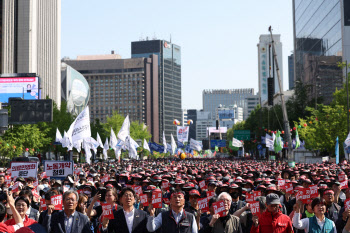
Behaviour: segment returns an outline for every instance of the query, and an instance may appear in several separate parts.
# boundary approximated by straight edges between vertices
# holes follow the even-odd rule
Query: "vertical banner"
[[[184,126],[177,126],[177,140],[183,143],[183,142],[187,142],[188,140],[189,131],[189,127],[188,126],[182,127]]]

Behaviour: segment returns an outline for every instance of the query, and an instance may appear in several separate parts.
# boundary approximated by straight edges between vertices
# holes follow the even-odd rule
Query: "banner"
[[[182,142],[186,142],[188,141],[189,131],[189,127],[187,126],[177,126],[177,139],[178,141],[184,143]]]
[[[11,162],[11,170],[12,172],[11,177],[20,177],[27,178],[32,177],[36,178],[37,176],[37,162]]]
[[[191,138],[190,141],[190,147],[192,150],[201,151],[203,147],[202,142],[200,141],[195,140]]]
[[[52,177],[66,177],[66,176],[71,174],[73,175],[74,164],[73,161],[65,161],[67,162],[61,161],[45,161],[44,171],[45,171],[47,176]]]
[[[102,215],[103,216],[102,219],[104,218],[108,218],[109,220],[114,219],[113,208],[114,207],[110,204],[105,203],[101,203],[103,212]]]
[[[209,208],[208,199],[207,197],[203,198],[200,198],[198,201],[198,206],[201,211],[202,209],[202,213],[207,212],[209,212]]]
[[[149,142],[149,147],[151,150],[151,152],[155,151],[161,153],[165,152],[164,151],[164,146],[158,144],[153,142],[151,142],[150,144]]]
[[[154,190],[152,194],[152,204],[154,208],[162,208],[162,192],[159,190]]]

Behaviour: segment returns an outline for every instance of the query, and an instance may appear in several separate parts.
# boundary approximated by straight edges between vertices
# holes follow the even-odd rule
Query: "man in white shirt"
[[[114,212],[114,219],[110,220],[103,218],[102,223],[102,227],[101,232],[104,233],[113,233],[111,232],[118,233],[141,233],[148,232],[146,228],[147,220],[147,212],[134,208],[135,199],[135,195],[136,195],[134,190],[130,188],[124,188],[120,194],[121,198],[121,202],[124,208]]]

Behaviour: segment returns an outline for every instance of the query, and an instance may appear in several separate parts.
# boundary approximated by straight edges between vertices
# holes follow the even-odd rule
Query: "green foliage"
[[[148,141],[151,137],[151,135],[148,131],[146,126],[142,123],[141,124],[135,121],[132,121],[130,125],[130,134],[131,136],[134,140],[139,139]],[[115,111],[111,117],[107,117],[107,121],[103,126],[104,129],[107,135],[109,135],[112,127],[116,135],[118,133],[123,123],[125,118],[116,111]]]

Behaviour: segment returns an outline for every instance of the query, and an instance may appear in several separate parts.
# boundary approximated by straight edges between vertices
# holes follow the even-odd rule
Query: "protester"
[[[20,216],[23,220],[23,225],[25,226],[29,226],[33,224],[37,223],[35,220],[28,218],[27,214],[26,214],[29,208],[29,201],[26,197],[22,196],[19,196],[15,201],[15,207],[18,212]],[[5,222],[6,225],[11,226],[17,224],[17,221],[13,218],[8,220]]]
[[[19,212],[17,211],[15,201],[13,198],[12,194],[10,193],[11,194],[6,194],[7,196],[7,202],[11,210],[13,215],[13,219],[7,221],[11,221],[7,223],[6,224],[7,220],[4,224],[4,220],[6,216],[6,210],[5,206],[1,203],[0,204],[0,232],[3,232],[12,233],[21,228],[22,226],[23,228],[23,219]]]
[[[329,232],[337,233],[337,231],[334,222],[326,217],[325,216],[326,208],[326,204],[323,199],[319,198],[315,198],[312,202],[311,206],[314,212],[314,216],[313,217],[300,219],[300,210],[301,206],[298,202],[297,206],[293,219],[293,226],[297,228],[298,229],[302,229],[307,233]]]

